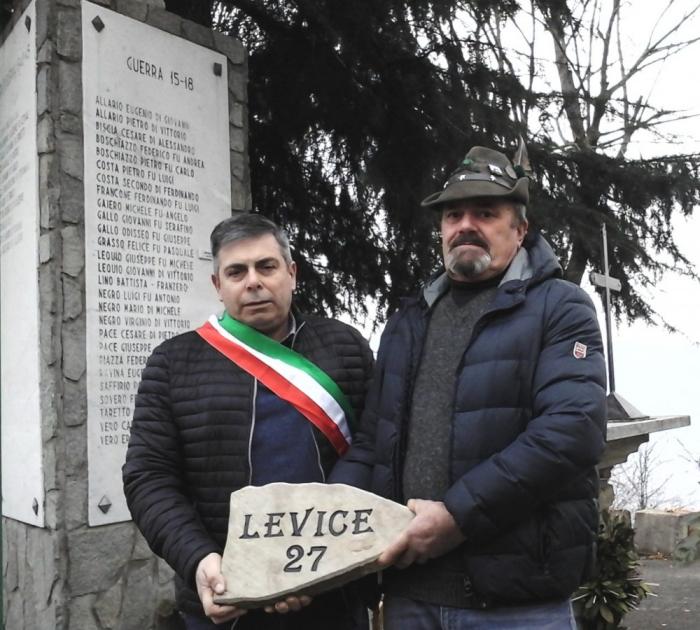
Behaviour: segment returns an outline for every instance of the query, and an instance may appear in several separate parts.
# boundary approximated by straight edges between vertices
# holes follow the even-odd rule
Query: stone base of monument
[[[289,595],[314,595],[341,585],[377,570],[376,559],[410,522],[414,515],[407,507],[361,490],[345,485],[275,483],[259,487],[247,487],[231,494],[228,536],[222,563],[222,572],[226,580],[227,592],[215,598],[216,603],[235,605],[242,608],[257,608],[280,601]]]
[[[674,551],[680,541],[688,536],[693,522],[700,517],[700,512],[689,512],[684,510],[668,511],[652,509],[646,509],[635,512],[635,547],[640,554],[661,554],[669,557]]]

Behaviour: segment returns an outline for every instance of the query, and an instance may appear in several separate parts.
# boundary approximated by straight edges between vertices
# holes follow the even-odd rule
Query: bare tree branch
[[[609,90],[612,95],[623,83],[628,82],[634,76],[650,66],[665,60],[670,55],[699,41],[700,37],[696,37],[682,41],[668,44],[663,43],[674,34],[700,10],[700,4],[694,9],[686,13],[653,42],[651,35],[645,48],[632,65]],[[666,8],[660,15],[652,32],[660,22],[663,16],[674,1],[670,0]]]
[[[658,473],[659,467],[664,463],[659,456],[656,443],[645,443],[639,449],[626,463],[613,468],[611,479],[615,494],[614,506],[633,510],[637,510],[658,507],[669,499],[666,492],[667,487],[672,475],[659,478]]]
[[[584,123],[581,113],[578,97],[578,91],[574,82],[570,63],[566,54],[566,33],[560,16],[553,10],[544,13],[546,27],[553,40],[555,57],[555,63],[560,81],[564,108],[575,141],[580,148],[584,150],[590,148],[586,135]]]
[[[609,57],[613,28],[614,25],[619,23],[620,0],[613,0],[613,6],[605,33],[600,33],[603,45],[603,49],[601,57],[600,84],[600,90],[598,96],[594,98],[593,114],[587,135],[589,144],[595,146],[600,135],[600,124],[606,109],[607,102],[609,98],[608,85],[608,79]]]

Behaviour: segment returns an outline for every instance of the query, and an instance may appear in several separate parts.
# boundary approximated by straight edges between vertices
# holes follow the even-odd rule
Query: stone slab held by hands
[[[315,594],[338,586],[377,569],[375,562],[379,555],[405,528],[415,515],[406,507],[373,494],[346,485],[313,483],[303,484],[274,483],[259,487],[246,487],[231,494],[228,535],[222,565],[227,591],[215,598],[215,602],[247,608],[255,608],[280,601],[288,595]]]

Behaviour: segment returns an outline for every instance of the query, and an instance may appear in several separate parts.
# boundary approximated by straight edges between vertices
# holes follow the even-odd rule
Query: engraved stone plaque
[[[89,524],[98,525],[129,519],[121,487],[121,470],[127,445],[134,402],[143,365],[153,348],[161,341],[202,324],[219,306],[210,278],[212,272],[208,238],[213,226],[231,213],[227,59],[222,55],[89,2],[82,2],[85,225],[86,332],[88,424]]]
[[[17,22],[0,49],[0,323],[2,332],[1,357],[2,388],[0,393],[2,425],[2,509],[3,515],[38,526],[44,526],[44,488],[42,464],[40,385],[39,282],[39,223],[36,64],[36,7],[33,1]]]
[[[372,494],[343,484],[330,485],[317,483],[299,484],[275,483],[260,487],[247,487],[231,494],[229,529],[222,565],[227,591],[214,600],[246,608],[255,608],[279,601],[288,595],[315,594],[335,587],[376,570],[374,563],[381,553],[411,521],[414,515],[407,507]]]

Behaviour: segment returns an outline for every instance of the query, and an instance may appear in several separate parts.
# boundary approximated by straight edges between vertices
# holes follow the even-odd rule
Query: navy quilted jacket
[[[461,361],[454,397],[450,462],[451,485],[443,500],[468,540],[463,545],[464,569],[471,588],[484,605],[531,602],[568,597],[585,578],[593,560],[598,523],[596,466],[605,444],[605,370],[601,338],[593,303],[579,287],[560,279],[561,269],[549,245],[538,235],[529,235],[504,277],[488,310],[476,325]],[[405,456],[407,412],[432,304],[448,287],[443,275],[425,289],[420,298],[407,300],[388,322],[381,341],[375,371],[359,433],[351,449],[332,472],[331,481],[359,486],[403,503],[401,475]]]
[[[178,605],[182,610],[202,615],[202,609],[194,587],[194,574],[199,561],[211,552],[222,553],[226,539],[231,492],[250,484],[249,449],[253,418],[254,379],[208,344],[196,332],[188,332],[166,341],[154,350],[142,373],[123,473],[125,496],[134,521],[155,553],[166,560],[178,575]],[[295,313],[299,325],[293,348],[324,370],[339,386],[348,398],[358,418],[361,412],[373,361],[372,353],[365,339],[353,328],[335,320],[311,316],[302,317]],[[330,442],[314,428],[322,465],[327,474],[338,456]]]

